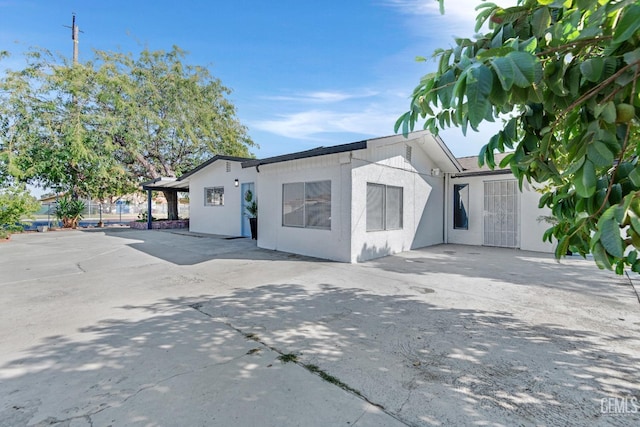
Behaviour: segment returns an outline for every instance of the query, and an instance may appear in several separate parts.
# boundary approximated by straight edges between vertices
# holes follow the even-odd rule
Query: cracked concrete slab
[[[249,239],[230,240],[157,231],[109,230],[40,233],[14,236],[12,243],[0,245],[0,426],[179,425],[342,425],[346,426],[509,425],[634,425],[640,423],[640,413],[632,405],[640,399],[640,305],[628,279],[597,270],[590,262],[573,258],[559,264],[545,255],[519,251],[447,245],[424,249],[357,265],[338,264],[257,249]],[[603,406],[603,399],[628,402],[625,413],[611,413],[616,405]],[[282,363],[277,356],[295,354],[298,363]]]

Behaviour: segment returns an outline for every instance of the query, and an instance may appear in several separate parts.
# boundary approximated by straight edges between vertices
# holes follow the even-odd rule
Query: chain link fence
[[[99,203],[92,201],[84,201],[86,206],[82,214],[82,218],[79,223],[79,227],[96,227],[101,221],[103,225],[128,225],[130,221],[140,220],[147,211],[147,201],[137,202],[120,200],[113,203]],[[46,226],[50,228],[55,227],[60,227],[61,224],[56,217],[56,202],[47,202],[42,203],[40,211],[35,215],[35,219],[30,219],[24,220],[25,230],[35,230],[39,227]],[[156,219],[167,219],[167,204],[152,202],[152,216]],[[179,213],[179,218],[189,218],[189,205],[185,203],[179,203],[178,207]]]

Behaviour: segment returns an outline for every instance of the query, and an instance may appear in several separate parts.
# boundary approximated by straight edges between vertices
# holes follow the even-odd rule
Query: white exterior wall
[[[498,174],[496,175],[487,175],[450,178],[448,186],[446,207],[445,211],[447,226],[447,241],[454,244],[483,245],[484,227],[484,181],[497,181],[515,179],[512,174]],[[534,191],[526,182],[523,186],[523,191],[518,193],[520,210],[520,230],[519,245],[520,249],[543,252],[553,252],[553,245],[542,241],[543,232],[551,226],[544,221],[538,221],[538,217],[551,215],[548,208],[538,209],[540,194]],[[468,230],[453,229],[453,192],[454,184],[469,184]]]
[[[408,141],[386,145],[380,144],[366,150],[354,153],[352,175],[351,228],[352,237],[350,262],[358,262],[443,242],[443,222],[444,180],[443,176],[431,176],[431,170],[438,167],[415,142]],[[366,231],[366,210],[367,186],[368,182],[403,187],[403,226],[401,230]],[[411,163],[405,157],[407,144],[412,146]]]
[[[537,207],[542,194],[536,192],[527,182],[523,182],[523,191],[521,197],[521,249],[526,250],[542,252],[554,252],[556,246],[548,242],[543,242],[542,237],[545,231],[552,226],[547,222],[539,220],[541,216],[552,216],[551,211],[546,207],[541,209]]]
[[[256,181],[256,175],[255,168],[242,169],[240,162],[230,161],[231,168],[230,173],[226,171],[227,160],[218,160],[189,177],[190,197],[190,231],[203,233],[233,236],[240,236],[242,219],[241,204],[242,199],[241,188],[242,183]],[[210,187],[224,187],[224,206],[205,206],[205,196],[204,189]],[[237,177],[240,185],[235,187],[234,182]]]
[[[341,153],[259,166],[257,193],[259,202],[258,229],[258,246],[262,248],[287,252],[345,262],[350,262],[350,214],[349,210],[351,194],[350,153]],[[288,183],[321,181],[331,180],[331,230],[291,227],[282,226],[282,198],[283,184]]]

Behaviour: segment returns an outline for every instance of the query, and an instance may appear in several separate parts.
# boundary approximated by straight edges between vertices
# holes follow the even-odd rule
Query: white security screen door
[[[504,180],[502,181],[488,181],[484,182],[484,236],[483,245],[492,246],[518,248],[520,243],[520,213],[519,206],[520,200],[518,186],[516,180]]]

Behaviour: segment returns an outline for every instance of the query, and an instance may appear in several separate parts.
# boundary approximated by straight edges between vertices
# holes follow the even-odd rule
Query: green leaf
[[[599,241],[593,245],[592,252],[595,261],[597,266],[601,269],[606,269],[611,270],[612,266],[607,253],[603,245]]]
[[[488,67],[478,63],[478,65],[470,68],[467,78],[466,94],[468,102],[469,120],[471,127],[475,130],[485,117],[490,106],[488,98],[491,92],[493,80],[493,75]]]
[[[554,254],[556,259],[560,259],[561,257],[566,256],[570,241],[569,240],[569,235],[565,235],[560,238]]]
[[[615,105],[613,102],[609,102],[607,103],[606,103],[603,109],[601,114],[601,118],[606,122],[611,124],[615,123],[617,114]]]
[[[437,81],[437,95],[441,102],[443,108],[450,108],[452,99],[453,90],[453,86],[455,82],[456,78],[455,73],[453,69],[450,69],[440,76]]]
[[[640,61],[640,48],[635,49],[635,50],[627,52],[623,55],[624,60],[626,64],[632,64],[637,62]]]
[[[401,125],[402,125],[407,121],[409,116],[410,116],[410,112],[406,112],[396,120],[394,127],[394,133],[398,133],[398,131]]]
[[[595,193],[597,180],[596,177],[594,164],[590,160],[586,160],[581,168],[575,174],[573,182],[576,189],[576,193],[581,197],[587,198],[592,196]]]
[[[483,61],[490,58],[499,57],[503,57],[510,53],[515,51],[514,47],[508,46],[504,46],[496,48],[491,48],[487,50],[480,52],[476,57],[479,61]]]
[[[620,233],[620,229],[618,224],[614,218],[601,219],[598,223],[598,228],[601,233],[600,241],[608,253],[618,258],[622,258],[624,256],[622,240]],[[617,208],[614,206],[607,209],[609,210]]]
[[[638,166],[637,166],[629,173],[628,177],[634,185],[636,188],[640,188],[640,165]]]
[[[502,169],[509,165],[514,156],[515,153],[512,153],[508,154],[500,161],[499,166]]]
[[[586,156],[581,156],[581,157],[576,160],[575,160],[570,163],[568,168],[565,173],[566,174],[568,175],[576,173],[583,165],[586,159]]]
[[[614,33],[613,43],[618,44],[626,41],[634,35],[640,28],[640,5],[634,4],[625,9],[624,9],[622,17],[619,21]]]
[[[514,51],[503,57],[499,57],[495,58],[491,61],[491,65],[499,79],[503,89],[508,90],[514,85],[522,88],[526,88],[534,84],[541,74],[541,67],[535,56],[525,52]]]
[[[601,79],[603,71],[604,65],[604,61],[601,57],[597,57],[586,60],[580,64],[580,70],[582,75],[589,81],[593,82],[597,82]]]
[[[533,14],[531,22],[533,32],[536,37],[543,37],[547,30],[551,25],[551,16],[548,8],[544,7],[536,10]]]
[[[587,158],[593,162],[595,166],[604,167],[613,165],[614,156],[605,143],[599,141],[595,141],[587,147]]]
[[[631,226],[633,230],[636,233],[640,235],[640,219],[634,214],[630,214],[630,220]]]
[[[626,261],[629,265],[633,265],[637,260],[638,253],[634,250],[633,250],[629,252],[626,257]]]

